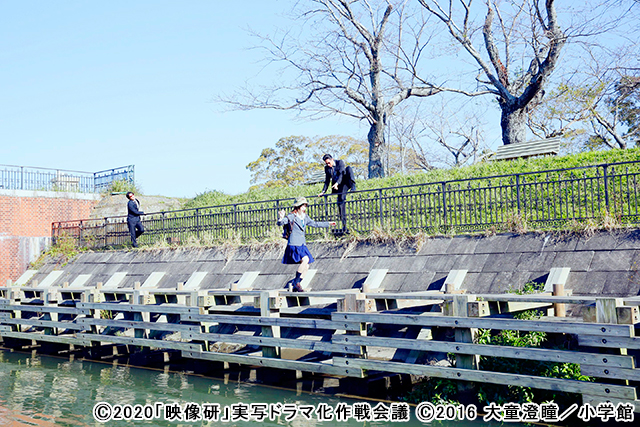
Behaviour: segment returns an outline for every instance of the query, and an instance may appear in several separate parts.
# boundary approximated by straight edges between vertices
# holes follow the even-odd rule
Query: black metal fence
[[[640,172],[640,161],[629,162],[478,178],[349,192],[346,208],[349,228],[360,233],[377,229],[419,231],[434,233],[451,230],[464,231],[480,231],[503,227],[510,224],[526,224],[532,228],[558,228],[573,222],[600,221],[608,217],[622,224],[636,224],[640,223],[638,176]],[[290,209],[293,199],[280,199],[147,214],[142,218],[146,232],[139,241],[149,243],[173,237],[183,242],[194,239],[214,242],[238,236],[244,239],[260,239],[280,233],[274,222],[280,209]],[[52,235],[54,239],[64,235],[76,238],[81,245],[89,247],[117,246],[129,242],[126,217],[116,217],[52,223]],[[340,221],[334,194],[320,197],[308,197],[310,204],[308,213],[311,218],[322,221]],[[321,229],[310,228],[307,235],[312,238],[325,232]]]
[[[134,165],[127,166],[93,173],[89,172],[22,166],[0,165],[0,189],[21,190],[52,191],[93,193],[101,191],[109,186],[112,181],[124,180],[133,184],[135,180],[134,173]]]

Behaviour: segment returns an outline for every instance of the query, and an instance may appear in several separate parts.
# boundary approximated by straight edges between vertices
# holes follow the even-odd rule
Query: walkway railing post
[[[608,169],[607,165],[604,165],[603,168],[604,189],[605,195],[605,207],[608,213],[609,209],[609,201],[608,180]]]
[[[442,193],[442,197],[443,217],[443,224],[446,228],[447,224],[447,210],[446,189],[446,182],[442,182],[441,185]]]
[[[383,203],[382,192],[382,189],[379,189],[378,191],[379,205],[379,213],[380,225],[381,229],[383,228],[384,224]]]
[[[519,216],[521,213],[521,203],[520,184],[520,175],[516,175],[516,188],[517,208],[517,212]]]
[[[199,240],[201,236],[200,233],[200,213],[198,208],[197,207],[195,211],[196,221],[196,236]]]
[[[259,303],[261,317],[281,317],[277,306],[278,294],[278,290],[272,290],[270,291],[264,291],[260,292]],[[280,338],[280,326],[262,326],[262,337]],[[275,346],[262,346],[262,353],[263,357],[280,358],[280,348]]]

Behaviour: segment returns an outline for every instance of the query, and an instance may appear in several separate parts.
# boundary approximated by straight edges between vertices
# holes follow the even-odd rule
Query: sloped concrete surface
[[[571,269],[565,288],[572,291],[574,295],[637,296],[640,290],[640,230],[620,232],[602,232],[592,236],[542,234],[503,234],[483,237],[473,236],[439,237],[430,239],[421,248],[359,243],[354,246],[342,241],[331,244],[309,244],[310,249],[317,261],[310,267],[318,271],[311,284],[314,290],[340,290],[360,287],[372,269],[389,269],[382,283],[384,291],[411,291],[440,290],[450,269],[465,269],[469,271],[461,287],[468,293],[501,293],[511,289],[521,289],[526,282],[533,281],[544,283],[552,267],[567,267]],[[152,272],[166,272],[158,287],[163,288],[175,288],[178,282],[185,282],[194,271],[208,271],[201,289],[227,289],[247,271],[261,271],[253,289],[280,289],[295,275],[296,266],[281,264],[282,250],[258,251],[242,247],[234,251],[212,249],[197,249],[137,250],[85,253],[63,267],[51,262],[45,264],[31,280],[41,281],[53,269],[63,269],[65,274],[55,283],[71,282],[80,274],[91,274],[90,285],[94,286],[98,282],[105,283],[115,272],[128,272],[120,287],[130,288],[137,282],[143,283]]]

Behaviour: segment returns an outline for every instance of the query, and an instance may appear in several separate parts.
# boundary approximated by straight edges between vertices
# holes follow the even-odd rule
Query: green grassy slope
[[[512,160],[514,161],[484,162],[466,167],[447,169],[440,169],[428,172],[403,175],[395,175],[390,177],[357,181],[358,190],[391,187],[425,183],[446,181],[547,170],[568,168],[606,163],[613,163],[640,160],[640,149],[635,148],[626,150],[612,150],[581,153],[572,155]],[[192,208],[279,199],[284,199],[301,196],[311,196],[316,195],[322,190],[322,184],[275,188],[259,190],[235,195],[229,195],[215,191],[205,192],[186,202],[184,208]]]

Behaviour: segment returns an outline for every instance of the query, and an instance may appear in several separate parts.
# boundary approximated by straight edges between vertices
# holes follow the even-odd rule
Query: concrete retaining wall
[[[566,287],[575,295],[638,296],[640,289],[640,274],[637,269],[640,256],[640,230],[620,232],[603,232],[590,236],[540,234],[442,237],[430,239],[419,248],[363,243],[309,244],[310,249],[317,261],[310,266],[318,271],[310,284],[313,290],[334,290],[360,287],[372,269],[389,269],[382,285],[385,291],[409,291],[440,290],[450,269],[464,269],[469,271],[461,287],[469,293],[501,293],[509,289],[519,289],[528,281],[545,282],[551,267],[567,267],[571,269]],[[252,289],[279,289],[293,276],[297,266],[280,264],[284,247],[268,251],[260,251],[243,248],[233,251],[217,249],[186,249],[138,250],[84,253],[63,267],[50,261],[31,279],[42,281],[51,270],[61,269],[65,272],[55,283],[71,282],[79,274],[91,274],[90,284],[105,282],[116,272],[127,272],[126,277],[119,287],[130,288],[136,282],[143,283],[152,272],[166,272],[158,287],[163,288],[174,288],[177,282],[185,282],[194,271],[209,272],[202,284],[201,289],[226,289],[248,271],[260,271]]]

